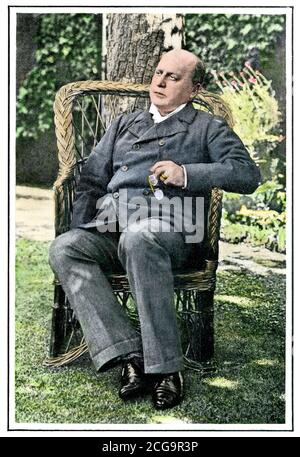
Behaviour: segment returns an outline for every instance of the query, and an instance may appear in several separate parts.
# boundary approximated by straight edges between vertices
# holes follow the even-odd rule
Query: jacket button
[[[127,165],[123,165],[121,168],[122,171],[126,172],[128,170],[128,166]]]
[[[165,140],[164,139],[160,139],[159,141],[159,145],[162,146],[165,144]]]
[[[113,198],[115,199],[119,198],[119,193],[118,192],[114,192],[113,194]]]
[[[139,150],[140,149],[140,145],[138,144],[133,144],[132,148],[135,150]]]

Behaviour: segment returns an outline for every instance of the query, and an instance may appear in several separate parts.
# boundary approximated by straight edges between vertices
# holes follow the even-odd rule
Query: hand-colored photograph
[[[247,429],[285,430],[291,425],[290,341],[292,305],[287,299],[286,262],[290,260],[286,239],[287,186],[292,158],[290,131],[286,119],[291,119],[290,103],[291,8],[237,10],[178,8],[178,13],[165,9],[138,12],[124,8],[111,12],[100,7],[78,12],[16,7],[9,10],[16,32],[16,152],[15,249],[15,303],[11,303],[15,324],[14,397],[12,429],[42,428],[59,430],[62,424],[84,429],[160,430]]]

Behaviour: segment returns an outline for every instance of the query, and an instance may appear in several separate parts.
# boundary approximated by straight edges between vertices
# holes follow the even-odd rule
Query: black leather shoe
[[[152,397],[155,409],[162,410],[173,407],[180,403],[183,398],[183,378],[181,372],[176,372],[178,373],[164,374],[160,375],[157,381],[154,385],[153,393]]]
[[[119,397],[124,400],[137,396],[145,391],[146,384],[142,367],[142,361],[133,358],[133,359],[126,361],[123,366],[121,378],[121,387],[119,391]]]

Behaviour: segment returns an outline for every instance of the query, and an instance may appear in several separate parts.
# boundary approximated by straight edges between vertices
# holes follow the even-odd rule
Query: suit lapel
[[[137,139],[138,140],[140,140],[147,131],[151,130],[155,127],[152,118],[151,114],[147,111],[144,111],[139,114],[135,119],[133,123],[128,127],[128,131],[134,135]]]
[[[188,124],[192,122],[197,112],[189,102],[183,109],[174,115],[162,122],[157,124],[153,124],[152,115],[148,111],[144,111],[137,116],[134,122],[130,125],[128,129],[137,139],[136,143],[154,140],[154,139],[167,137],[178,133],[188,131]]]

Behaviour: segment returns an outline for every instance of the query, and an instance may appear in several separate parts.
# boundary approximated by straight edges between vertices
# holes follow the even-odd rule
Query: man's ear
[[[195,85],[192,92],[190,96],[190,99],[195,98],[193,97],[197,97],[196,96],[201,89],[202,87],[200,83],[199,83],[195,84]]]

